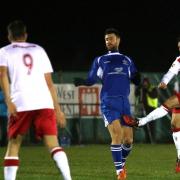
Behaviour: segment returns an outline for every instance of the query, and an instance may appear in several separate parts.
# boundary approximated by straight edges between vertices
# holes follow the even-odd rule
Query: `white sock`
[[[63,176],[64,180],[72,180],[70,173],[70,170],[67,157],[65,152],[61,149],[63,148],[58,147],[56,148],[55,148],[50,152],[53,154],[53,158],[56,163],[57,166],[60,170]]]
[[[16,175],[18,167],[16,166],[6,166],[8,167],[4,167],[4,180],[15,180],[16,179]]]
[[[173,136],[174,143],[177,151],[177,156],[179,160],[180,158],[180,131],[176,132],[173,132],[172,136]]]
[[[15,180],[16,178],[16,176],[18,168],[19,161],[18,157],[5,157],[4,162],[4,180]]]
[[[141,118],[137,118],[139,119],[139,123],[138,126],[142,126],[146,124],[147,124],[147,123],[160,118],[163,117],[168,114],[168,110],[169,109],[165,108],[163,105],[159,107],[154,110],[145,117]]]

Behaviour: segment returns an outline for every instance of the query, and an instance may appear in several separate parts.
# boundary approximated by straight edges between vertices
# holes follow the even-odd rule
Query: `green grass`
[[[127,180],[180,180],[180,174],[175,174],[174,171],[175,166],[176,152],[175,148],[173,144],[157,144],[153,145],[147,144],[134,144],[133,150],[128,159],[127,162],[128,177]],[[71,168],[72,180],[116,180],[115,171],[112,161],[111,153],[109,150],[109,145],[86,145],[84,146],[72,146],[68,148],[65,148],[69,159],[69,163]],[[61,180],[59,173],[49,155],[44,147],[25,146],[27,147],[22,147],[20,154],[21,165],[18,171],[17,180]],[[0,154],[1,162],[3,161],[3,157],[5,152],[5,148],[0,148]],[[1,165],[0,170],[0,179],[3,179],[3,168]]]

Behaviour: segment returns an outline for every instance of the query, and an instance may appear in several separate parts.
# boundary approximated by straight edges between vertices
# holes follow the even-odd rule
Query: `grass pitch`
[[[132,151],[128,158],[126,166],[128,172],[128,176],[127,180],[180,180],[180,173],[176,174],[174,171],[175,168],[176,152],[175,148],[173,144],[135,144]],[[68,156],[72,177],[73,180],[116,180],[115,171],[113,164],[109,145],[86,145],[82,146],[72,146],[65,149]],[[17,174],[17,180],[62,180],[62,178],[59,174],[59,172],[56,168],[54,163],[51,159],[50,155],[44,147],[40,146],[23,146],[20,152],[20,167]],[[5,148],[0,148],[0,154],[1,162],[3,162],[4,152],[5,154]],[[0,170],[0,179],[4,180],[3,179],[3,168],[1,165]]]

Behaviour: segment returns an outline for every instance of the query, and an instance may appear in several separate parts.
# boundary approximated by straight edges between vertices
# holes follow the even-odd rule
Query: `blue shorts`
[[[105,124],[105,126],[112,123],[112,121],[119,119],[122,125],[129,126],[123,121],[122,116],[123,115],[130,115],[131,117],[130,106],[129,99],[125,97],[121,96],[117,97],[109,98],[111,97],[109,97],[101,101],[101,110],[102,114]]]

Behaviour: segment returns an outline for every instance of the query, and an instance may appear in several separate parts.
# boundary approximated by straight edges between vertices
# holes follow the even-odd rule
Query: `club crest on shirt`
[[[122,61],[124,65],[128,65],[128,61],[125,59]]]

